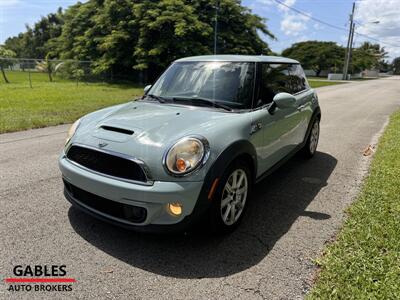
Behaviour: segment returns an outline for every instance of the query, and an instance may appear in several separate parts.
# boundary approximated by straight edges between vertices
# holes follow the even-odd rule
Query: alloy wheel
[[[316,120],[313,126],[311,131],[309,147],[310,153],[312,153],[313,154],[316,150],[318,144],[319,136],[319,124]]]
[[[225,184],[222,194],[221,205],[221,209],[220,209],[222,221],[227,225],[232,225],[238,220],[244,209],[246,202],[248,190],[248,180],[247,175],[245,171],[241,169],[235,169],[231,174]]]

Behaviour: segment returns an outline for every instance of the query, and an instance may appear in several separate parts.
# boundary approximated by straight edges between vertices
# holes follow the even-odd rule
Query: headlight
[[[198,168],[205,163],[208,158],[209,154],[209,146],[208,142],[205,138],[201,137],[185,137],[176,142],[166,153],[164,157],[164,165],[168,172],[173,175],[180,176],[186,175],[192,172]]]
[[[74,122],[72,126],[70,128],[68,132],[67,137],[65,144],[67,144],[75,133],[78,127],[79,127],[80,121],[82,119],[78,119],[78,120]]]

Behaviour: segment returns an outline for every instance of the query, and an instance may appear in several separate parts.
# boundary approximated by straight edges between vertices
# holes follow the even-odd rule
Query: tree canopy
[[[396,74],[400,75],[400,57],[398,57],[394,59],[392,63],[394,74]]]
[[[289,57],[300,61],[305,69],[311,69],[315,71],[318,77],[322,70],[331,70],[335,72],[339,71],[343,66],[343,62],[345,53],[344,48],[338,45],[334,42],[316,41],[306,41],[293,44],[292,46],[284,50],[282,53],[283,56]]]
[[[148,0],[133,1],[129,0],[90,0],[84,3],[79,2],[62,12],[60,8],[57,13],[43,18],[31,28],[27,26],[27,31],[6,41],[6,47],[16,52],[19,57],[45,58],[48,53],[52,58],[86,60],[93,61],[93,72],[100,74],[108,73],[117,76],[131,74],[136,70],[145,71],[151,81],[159,72],[174,60],[180,57],[194,55],[213,54],[214,25],[216,6],[218,1],[218,29],[217,50],[218,54],[228,53],[235,54],[269,54],[270,50],[267,43],[261,38],[260,34],[274,39],[274,35],[268,30],[264,19],[254,14],[242,5],[240,0],[221,0],[217,1],[193,0],[162,0],[158,1]]]
[[[342,72],[345,56],[345,49],[333,42],[315,41],[306,41],[304,42],[296,43],[282,52],[283,55],[300,61],[305,69],[311,69],[315,71],[318,77],[322,70],[327,70],[333,72]],[[373,44],[369,42],[365,42],[358,47],[353,49],[350,69],[353,73],[360,72],[366,69],[379,69],[386,70],[388,67],[385,61],[387,53],[384,48],[377,44]]]
[[[63,22],[63,14],[60,7],[56,13],[52,13],[45,17],[43,17],[31,27],[27,25],[26,28],[26,32],[22,33],[15,37],[8,38],[5,42],[5,47],[15,52],[18,57],[31,58],[44,58],[52,48],[51,39],[59,37],[61,33]]]
[[[387,55],[385,49],[378,44],[373,44],[369,42],[365,42],[358,47],[354,49],[352,57],[352,64],[353,72],[358,72],[362,71],[366,69],[381,69],[381,66],[384,64],[384,60]]]

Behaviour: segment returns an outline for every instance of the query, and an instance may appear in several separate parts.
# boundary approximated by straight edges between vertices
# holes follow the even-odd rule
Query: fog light
[[[176,216],[177,216],[181,215],[182,211],[182,205],[179,203],[170,203],[168,204],[168,208],[170,212],[170,213]]]

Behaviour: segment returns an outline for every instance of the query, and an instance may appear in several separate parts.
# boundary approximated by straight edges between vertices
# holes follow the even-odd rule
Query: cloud
[[[278,0],[281,2],[286,5],[282,5],[273,0],[256,0],[255,3],[258,3],[269,7],[271,6],[275,6],[279,11],[283,11],[285,12],[289,11],[289,8],[285,6],[290,6],[293,6],[296,2],[298,0]]]
[[[390,46],[382,43],[381,45],[388,51],[391,58],[400,56],[400,6],[398,0],[366,0],[357,2],[357,7],[355,15],[355,19],[358,23],[356,26],[356,32],[367,35],[386,43],[399,46],[399,47]],[[357,36],[357,40],[360,42],[368,39],[361,36]],[[377,24],[372,22],[380,22]],[[373,42],[375,41],[371,40],[369,41]]]
[[[21,1],[19,0],[0,0],[0,7],[3,8],[8,7],[12,7],[17,5],[21,3]]]
[[[309,19],[308,17],[299,15],[289,14],[290,13],[284,15],[284,17],[281,22],[280,27],[283,32],[287,35],[292,36],[297,36],[307,29],[307,23]]]
[[[294,5],[296,2],[296,0],[283,0],[285,1],[280,1],[282,2],[286,5],[290,7]],[[285,12],[289,11],[289,8],[283,5],[278,4],[278,9]]]
[[[325,27],[319,23],[314,23],[313,27],[315,28],[313,29],[320,30],[325,29]]]
[[[290,11],[288,7],[282,5],[278,5],[278,9],[284,13],[283,19],[282,19],[280,24],[280,28],[286,35],[291,36],[298,36],[302,34],[307,28],[307,22],[311,19],[307,16],[294,13]],[[284,4],[290,7],[296,3],[296,0],[286,0],[281,2],[285,3]]]
[[[282,19],[280,23],[280,28],[286,36],[300,36],[302,32],[304,32],[307,28],[307,22],[309,21],[309,17],[302,15],[297,14],[291,11],[288,7],[292,7],[295,4],[297,0],[281,0],[279,1],[286,5],[282,5],[273,0],[257,0],[257,2],[262,4],[266,6],[266,7],[275,6],[278,10],[282,16]]]

